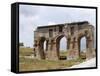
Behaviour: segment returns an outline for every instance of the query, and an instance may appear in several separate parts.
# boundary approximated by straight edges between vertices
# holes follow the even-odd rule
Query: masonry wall
[[[89,58],[93,57],[93,51],[92,51],[94,43],[94,27],[91,25],[86,21],[82,22],[68,23],[63,24],[51,25],[38,27],[36,30],[35,32],[34,30],[34,50],[36,54],[36,58],[39,59],[57,60],[59,60],[60,56],[59,55],[59,43],[61,38],[65,36],[67,40],[67,46],[66,46],[68,49],[68,55],[66,55],[66,56],[68,60],[75,59],[79,58],[80,56],[80,41],[82,37],[86,37],[87,45],[86,43],[87,48],[87,52],[86,55],[87,59],[91,59]],[[47,42],[46,46],[47,44],[46,50],[44,50],[44,46],[43,44],[45,40]]]

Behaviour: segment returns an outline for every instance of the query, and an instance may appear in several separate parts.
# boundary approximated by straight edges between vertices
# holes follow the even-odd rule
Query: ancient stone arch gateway
[[[41,26],[37,27],[36,31],[34,31],[34,54],[35,58],[40,59],[55,60],[59,60],[60,57],[59,52],[59,43],[61,38],[64,37],[67,39],[67,46],[66,46],[68,50],[68,52],[66,56],[66,57],[68,60],[75,59],[79,58],[80,56],[80,39],[83,37],[87,38],[86,39],[86,58],[89,59],[93,57],[94,53],[93,54],[94,38],[94,27],[87,22],[88,21],[84,21],[82,22],[77,22],[69,23],[61,24],[46,26]],[[44,51],[44,41],[46,41],[46,48]]]

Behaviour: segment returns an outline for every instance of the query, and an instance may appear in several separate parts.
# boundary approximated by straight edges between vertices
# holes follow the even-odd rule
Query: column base
[[[67,60],[75,60],[79,58],[79,53],[78,52],[73,50],[69,50],[67,57]]]

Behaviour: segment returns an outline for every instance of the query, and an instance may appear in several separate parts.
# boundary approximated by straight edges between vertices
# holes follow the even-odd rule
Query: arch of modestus
[[[91,58],[95,55],[93,50],[94,44],[94,28],[91,24],[90,25],[88,21],[84,21],[82,22],[77,22],[69,23],[59,24],[47,26],[41,26],[37,27],[37,28],[34,32],[34,54],[35,58],[39,59],[54,60],[59,60],[60,57],[59,52],[59,46],[60,40],[63,36],[64,37],[67,39],[67,47],[66,45],[68,52],[66,56],[66,57],[68,60],[75,59],[76,59],[80,57],[80,41],[82,37],[85,37],[86,39],[86,59],[90,59]],[[44,41],[46,41],[46,48],[44,51]]]

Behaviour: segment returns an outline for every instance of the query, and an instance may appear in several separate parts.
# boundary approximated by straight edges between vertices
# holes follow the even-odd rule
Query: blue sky
[[[34,37],[34,30],[39,26],[50,25],[52,24],[67,23],[81,21],[89,21],[91,25],[92,24],[95,28],[96,23],[95,21],[96,17],[95,16],[96,12],[95,14],[95,9],[89,9],[79,8],[59,7],[55,7],[55,8],[50,6],[44,7],[46,6],[41,6],[25,5],[20,5],[19,14],[20,15],[19,18],[19,36],[20,42],[23,42],[25,46],[33,47],[34,41],[33,43]],[[82,43],[82,48],[86,47],[85,46],[85,38],[83,38]],[[62,44],[61,47],[61,49],[65,49],[65,44]],[[65,40],[66,39],[62,38],[61,43],[65,42]]]

